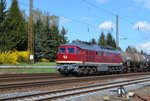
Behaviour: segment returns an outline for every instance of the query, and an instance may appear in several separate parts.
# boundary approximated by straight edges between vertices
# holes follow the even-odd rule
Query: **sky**
[[[129,46],[131,46],[136,47],[139,51],[142,50],[145,52],[150,53],[150,4],[150,0],[33,0],[33,7],[34,9],[38,9],[44,12],[49,12],[50,15],[54,15],[59,16],[59,28],[61,29],[63,25],[67,31],[68,31],[67,36],[70,41],[78,39],[84,41],[88,41],[94,38],[98,40],[101,33],[103,31],[105,35],[109,32],[111,32],[114,38],[116,38],[116,15],[118,15],[119,41],[119,46],[124,50]],[[29,15],[29,0],[18,0],[20,9],[25,10],[27,15]],[[7,8],[9,8],[12,0],[6,0],[7,4]]]

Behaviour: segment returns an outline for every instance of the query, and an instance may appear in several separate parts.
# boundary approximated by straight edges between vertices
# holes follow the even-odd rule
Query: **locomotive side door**
[[[86,50],[82,50],[82,61],[84,65],[86,61]]]

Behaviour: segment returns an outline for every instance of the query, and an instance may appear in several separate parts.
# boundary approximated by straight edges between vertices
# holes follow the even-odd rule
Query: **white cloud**
[[[111,1],[109,0],[96,0],[98,3],[102,4],[109,3]]]
[[[136,29],[144,31],[150,31],[150,23],[149,23],[145,21],[141,21],[137,22],[136,24],[134,24],[133,28]]]
[[[63,18],[65,17],[60,17],[60,24],[65,24],[71,21],[69,20],[71,19]]]
[[[113,22],[109,21],[104,21],[106,22],[101,23],[99,26],[100,29],[105,30],[112,30],[112,29],[114,26]]]
[[[143,5],[145,8],[150,9],[150,0],[133,0],[140,5]]]
[[[150,42],[146,42],[148,43],[139,44],[141,45],[136,46],[137,49],[141,51],[142,50],[145,52],[150,53]]]

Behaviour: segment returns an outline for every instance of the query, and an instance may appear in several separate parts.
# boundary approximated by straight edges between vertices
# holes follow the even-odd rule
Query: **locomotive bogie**
[[[59,74],[71,74],[76,73],[77,70],[79,66],[77,65],[79,64],[60,64],[57,66],[57,70],[61,73]]]

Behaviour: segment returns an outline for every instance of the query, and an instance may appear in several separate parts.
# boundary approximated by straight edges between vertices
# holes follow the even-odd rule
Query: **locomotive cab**
[[[59,49],[57,56],[57,61],[58,59],[57,63],[64,63],[62,64],[67,63],[76,63],[81,62],[81,56],[80,58],[81,49],[77,47],[73,46],[60,46]]]
[[[79,47],[75,46],[64,46],[66,45],[62,46],[64,45],[60,46],[58,49],[57,60],[57,65],[58,65],[57,67],[58,71],[62,74],[68,74],[73,72],[77,70],[75,70],[78,66],[78,64],[82,63],[81,49]]]

